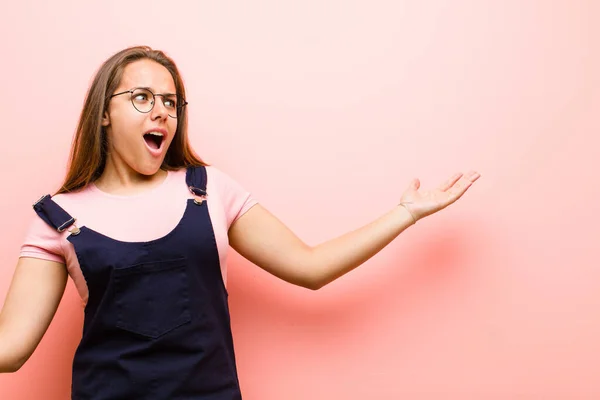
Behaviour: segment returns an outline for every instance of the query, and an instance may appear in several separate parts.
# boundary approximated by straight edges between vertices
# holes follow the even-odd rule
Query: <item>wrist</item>
[[[398,208],[402,209],[408,216],[412,223],[410,224],[413,225],[417,223],[418,219],[415,215],[410,209],[407,204],[409,204],[406,202],[402,202],[398,204]]]

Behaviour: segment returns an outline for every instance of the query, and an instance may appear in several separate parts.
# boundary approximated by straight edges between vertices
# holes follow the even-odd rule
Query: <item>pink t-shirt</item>
[[[164,236],[174,229],[183,216],[188,199],[193,198],[186,184],[186,169],[175,171],[169,171],[165,180],[158,186],[139,194],[128,196],[112,195],[102,191],[92,184],[77,192],[55,195],[52,199],[74,218],[78,227],[84,226],[116,240],[130,242],[143,242],[153,240]],[[226,283],[226,259],[229,246],[228,237],[228,230],[231,224],[258,202],[235,181],[223,172],[212,166],[207,166],[207,201],[209,213],[214,230],[223,278]],[[88,289],[72,244],[66,238],[71,234],[67,231],[59,233],[36,215],[32,222],[21,249],[20,256],[37,258],[64,263],[84,303],[88,302]]]

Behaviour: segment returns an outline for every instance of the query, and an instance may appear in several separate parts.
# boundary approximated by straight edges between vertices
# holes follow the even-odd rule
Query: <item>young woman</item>
[[[479,173],[457,174],[433,190],[419,190],[419,180],[413,180],[392,210],[364,227],[314,247],[306,245],[231,178],[198,158],[188,144],[185,88],[174,62],[162,52],[144,47],[132,47],[115,54],[102,65],[89,89],[73,144],[68,172],[61,189],[53,196],[45,195],[33,205],[39,217],[34,219],[24,244],[0,318],[0,372],[18,371],[34,351],[53,318],[70,275],[86,306],[83,333],[73,361],[72,398],[89,400],[120,399],[240,399],[225,285],[226,257],[229,244],[250,261],[283,280],[316,290],[368,260],[408,227],[455,202],[479,177]]]

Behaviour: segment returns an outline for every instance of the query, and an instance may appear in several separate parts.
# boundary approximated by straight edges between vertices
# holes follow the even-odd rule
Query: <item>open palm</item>
[[[480,176],[479,172],[471,171],[466,174],[461,173],[457,173],[434,189],[428,190],[419,190],[420,186],[420,179],[414,179],[403,194],[400,203],[404,205],[411,213],[416,220],[423,218],[445,208],[459,199]]]

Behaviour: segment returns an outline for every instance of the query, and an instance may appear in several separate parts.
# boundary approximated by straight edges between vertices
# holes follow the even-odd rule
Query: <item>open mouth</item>
[[[156,150],[160,148],[164,139],[164,137],[161,133],[157,133],[151,132],[144,135],[144,139],[149,148]]]

